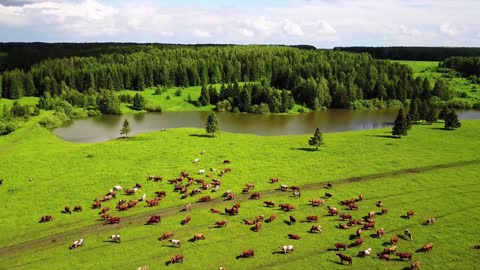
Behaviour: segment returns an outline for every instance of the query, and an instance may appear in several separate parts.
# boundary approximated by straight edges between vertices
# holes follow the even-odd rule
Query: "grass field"
[[[365,232],[363,247],[352,248],[342,253],[353,256],[360,250],[371,246],[376,254],[384,248],[383,243],[394,234],[400,234],[408,227],[414,235],[414,241],[401,240],[398,246],[400,252],[414,252],[414,257],[422,262],[422,269],[470,269],[479,262],[478,252],[471,247],[480,243],[472,237],[480,228],[476,215],[479,210],[474,201],[479,190],[480,155],[477,148],[480,131],[480,121],[462,121],[462,128],[455,131],[441,130],[442,124],[414,126],[407,137],[400,140],[389,138],[390,130],[385,129],[329,134],[324,135],[327,146],[317,153],[306,148],[309,135],[269,137],[224,133],[220,132],[216,138],[205,137],[201,129],[175,129],[138,135],[133,138],[94,144],[69,143],[60,140],[46,130],[33,124],[0,138],[0,177],[5,181],[0,187],[1,206],[0,225],[0,237],[0,269],[58,269],[62,268],[89,269],[133,269],[141,265],[149,265],[151,269],[161,269],[169,258],[178,253],[185,253],[185,262],[169,268],[194,269],[216,269],[221,265],[234,269],[308,269],[313,265],[329,269],[343,268],[331,248],[335,242],[351,243],[350,236],[356,229],[338,230],[338,218],[326,217],[325,207],[313,208],[307,204],[309,199],[320,198],[326,190],[322,188],[325,182],[351,178],[337,182],[327,203],[337,207],[339,201],[364,194],[366,199],[359,203],[360,209],[352,214],[358,219],[375,208],[375,201],[382,200],[390,213],[376,218],[377,224],[387,231],[386,238],[379,240],[369,236],[373,231]],[[172,192],[173,187],[166,183],[146,182],[146,176],[154,174],[169,179],[177,177],[180,171],[187,170],[195,175],[199,169],[224,168],[223,159],[230,159],[232,171],[222,178],[222,190],[218,193],[207,193],[215,200],[205,204],[194,204],[192,213],[178,212],[182,205],[195,202],[200,196],[180,200],[180,195]],[[115,184],[130,188],[137,182],[143,185],[136,198],[145,192],[150,199],[157,190],[167,190],[167,197],[155,208],[144,207],[144,203],[126,212],[111,211],[123,219],[120,225],[101,225],[96,210],[89,209],[93,199],[101,197]],[[241,202],[240,214],[234,217],[207,213],[210,207],[222,209],[234,203],[221,200],[220,194],[229,189],[238,195],[245,183],[254,183],[263,197],[257,202],[241,196],[235,202]],[[384,262],[377,259],[354,257],[354,269],[401,269],[410,263],[397,261]],[[299,222],[290,226],[284,222],[291,213],[303,221],[306,215],[319,215],[324,231],[319,235],[306,233],[312,224]],[[268,216],[273,213],[277,214],[277,220],[270,224],[265,224],[257,234],[241,223],[241,219],[251,219],[261,214]],[[274,190],[279,185],[267,183],[270,177],[279,177],[283,184],[303,186],[301,199]],[[266,199],[281,203],[294,203],[298,210],[290,213],[264,207],[261,203]],[[175,237],[185,243],[178,249],[156,239],[167,230],[175,230]],[[61,213],[64,205],[83,204],[84,212],[70,215]],[[257,252],[254,259],[234,259],[242,250],[252,248]],[[295,244],[295,252],[289,255],[277,254],[278,245]],[[162,214],[162,224],[149,226],[143,225],[151,214]],[[120,233],[124,241],[120,244],[106,242],[108,234]],[[426,242],[434,242],[432,253],[415,253]],[[208,240],[192,243],[186,241],[198,232],[204,233]],[[68,245],[80,238],[85,238],[85,246],[68,251]],[[230,222],[226,228],[210,229],[214,222],[225,219]],[[54,215],[54,222],[38,224],[40,217],[48,214]],[[430,226],[421,225],[428,217],[437,217],[437,224]],[[411,209],[415,210],[414,219],[408,220],[399,217]],[[302,240],[296,241],[287,239],[287,233],[301,234]],[[192,215],[192,221],[183,227],[178,223],[187,215]],[[119,198],[132,199],[122,194],[107,204],[112,210]],[[449,163],[446,167],[421,168]],[[191,164],[194,158],[200,158],[199,164]],[[199,155],[204,148],[207,154]],[[364,179],[358,177],[373,175]]]

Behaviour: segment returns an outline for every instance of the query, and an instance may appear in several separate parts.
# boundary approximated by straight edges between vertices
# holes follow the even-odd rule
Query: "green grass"
[[[146,176],[156,174],[168,179],[177,177],[180,171],[187,170],[194,174],[200,169],[223,168],[222,160],[230,159],[232,172],[222,178],[222,191],[230,189],[238,194],[245,183],[253,182],[262,194],[279,186],[268,183],[269,177],[278,177],[287,185],[304,185],[418,167],[480,159],[477,149],[480,130],[480,121],[462,121],[462,128],[455,131],[441,130],[442,124],[414,126],[407,137],[400,140],[389,138],[389,129],[323,134],[327,147],[317,152],[308,151],[307,144],[310,135],[267,137],[220,132],[216,138],[202,137],[204,129],[179,129],[141,134],[127,140],[113,140],[105,143],[83,144],[64,142],[34,123],[0,139],[0,178],[6,179],[0,189],[1,206],[0,223],[0,235],[0,255],[12,245],[33,240],[26,250],[0,257],[0,268],[33,269],[69,268],[84,269],[130,269],[146,264],[153,269],[160,269],[173,254],[182,253],[186,256],[185,264],[173,266],[182,269],[214,269],[222,265],[232,269],[310,269],[312,265],[330,269],[341,268],[333,251],[327,251],[336,242],[350,243],[349,236],[354,230],[343,231],[333,227],[339,223],[335,218],[325,217],[326,209],[307,206],[308,199],[321,197],[325,189],[302,190],[302,199],[289,197],[290,193],[274,193],[258,201],[241,201],[240,215],[232,217],[207,213],[210,206],[194,205],[193,213],[170,213],[165,215],[160,225],[144,226],[145,218],[135,219],[131,216],[153,213],[195,201],[199,197],[192,197],[182,201],[169,184],[146,182]],[[400,251],[413,252],[427,242],[436,244],[431,254],[415,253],[414,258],[420,260],[424,269],[470,269],[480,261],[471,246],[479,244],[473,237],[480,228],[474,217],[478,211],[475,201],[480,188],[478,180],[480,164],[379,178],[361,183],[344,183],[336,185],[333,190],[334,196],[327,204],[336,206],[339,200],[364,194],[366,199],[354,214],[357,219],[375,209],[375,202],[381,199],[390,211],[388,215],[377,217],[377,224],[387,230],[387,238],[408,228],[414,233],[414,242],[402,241],[398,244]],[[115,215],[133,218],[116,226],[99,225],[97,210],[88,209],[93,199],[103,196],[114,184],[131,187],[138,181],[144,186],[139,193],[152,197],[154,191],[165,190],[169,193],[158,208],[138,207],[125,212],[113,211]],[[306,215],[319,215],[324,232],[319,235],[305,233],[312,224],[304,223],[288,226],[283,221],[291,214],[263,207],[263,199],[273,200],[278,203],[294,203],[298,208],[293,214],[302,221]],[[377,259],[354,257],[354,269],[402,269],[410,264],[399,261],[383,262]],[[279,217],[271,224],[263,224],[262,232],[254,233],[239,221],[262,214],[269,215],[274,213]],[[156,240],[162,233],[173,229],[184,244],[179,250]],[[384,241],[369,237],[367,231],[364,246],[379,252]],[[294,243],[296,251],[292,255],[272,254],[278,246]],[[85,211],[69,215],[59,213],[64,206],[82,204]],[[234,259],[243,249],[255,248],[255,259]],[[120,244],[103,242],[109,234],[120,233],[125,241]],[[196,232],[203,232],[208,240],[193,243],[186,241]],[[209,228],[214,221],[229,219],[228,228],[216,229]],[[78,238],[85,238],[85,246],[73,251],[67,247]],[[38,224],[40,217],[47,214],[54,215],[54,222]],[[420,224],[431,216],[437,217],[437,224],[428,227]],[[417,212],[411,221],[400,218],[410,208]],[[295,242],[286,238],[287,233],[300,234],[304,239]],[[192,216],[192,222],[184,227],[178,224],[187,214]],[[219,201],[215,208],[231,207],[232,203]],[[354,255],[362,248],[353,248],[341,253]],[[59,233],[47,242],[39,240]],[[196,157],[201,159],[198,164],[191,164]],[[105,204],[113,208],[116,200]],[[219,199],[220,192],[211,196]],[[204,148],[207,154],[199,155]],[[117,199],[127,197],[122,194]]]

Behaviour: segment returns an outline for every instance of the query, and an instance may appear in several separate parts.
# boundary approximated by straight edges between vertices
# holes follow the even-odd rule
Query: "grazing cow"
[[[249,184],[245,184],[246,188],[251,189],[255,189],[255,184],[251,183],[247,183]]]
[[[64,213],[72,214],[71,208],[69,206],[65,206],[64,209]]]
[[[199,202],[207,202],[211,200],[211,197],[209,196],[203,196],[205,197],[201,197],[199,200]]]
[[[260,215],[255,218],[255,222],[260,222],[264,220],[265,215]]]
[[[307,216],[306,218],[307,222],[318,222],[318,216]]]
[[[280,246],[280,249],[284,251],[284,254],[293,252],[294,250],[294,246],[292,245],[286,245],[284,246]]]
[[[368,214],[368,218],[373,219],[375,217],[376,213],[375,211],[370,211]]]
[[[199,175],[204,174],[205,174],[205,169],[200,169],[198,172]]]
[[[356,237],[359,238],[360,238],[363,231],[361,228],[358,228],[356,231]]]
[[[135,187],[139,189],[142,188],[142,185],[138,183],[137,184],[136,182]]]
[[[301,239],[301,236],[300,235],[288,234],[288,237],[291,239],[297,240]]]
[[[276,219],[276,215],[274,214],[272,214],[267,220],[266,218],[266,222],[269,223],[270,223]]]
[[[324,194],[326,198],[330,198],[334,195],[333,194],[326,192],[324,193],[326,194]]]
[[[378,238],[381,238],[384,234],[384,228],[380,228],[380,230],[376,230],[378,231],[376,233]]]
[[[427,252],[431,251],[433,247],[433,243],[429,243],[425,244],[422,248],[423,251]]]
[[[182,209],[182,211],[190,211],[191,209],[191,204],[189,204],[185,205]]]
[[[286,210],[288,211],[292,211],[296,209],[295,205],[289,204],[288,205]]]
[[[79,239],[79,240],[74,241],[72,245],[71,244],[70,249],[74,249],[78,247],[83,245],[84,240],[83,239]]]
[[[435,219],[434,217],[427,219],[426,223],[424,224],[429,225],[430,225],[434,224],[436,220]]]
[[[413,240],[413,238],[411,233],[407,228],[404,232],[405,236],[409,238],[409,240]]]
[[[375,229],[375,222],[368,222],[364,224],[363,229],[367,230],[371,229]]]
[[[338,228],[343,229],[349,229],[349,226],[348,225],[339,223]]]
[[[318,232],[322,232],[322,227],[320,225],[314,226],[316,225],[312,225],[312,227],[310,229],[310,233]]]
[[[181,221],[181,225],[185,225],[189,223],[191,219],[191,217],[190,216],[186,216],[184,220]]]
[[[330,182],[328,182],[325,187],[329,189],[333,188],[333,184]]]
[[[255,199],[256,200],[260,199],[260,193],[256,192],[254,193],[250,196],[250,199]]]
[[[127,203],[127,207],[129,208],[133,208],[131,207],[137,206],[135,205],[139,202],[136,200],[131,200]]]
[[[392,245],[397,244],[399,240],[399,237],[395,235],[391,237],[390,242]]]
[[[324,200],[320,199],[317,200],[313,199],[311,200],[309,200],[309,201],[313,207],[317,207],[323,205],[324,205]]]
[[[107,206],[103,208],[99,213],[99,215],[100,215],[104,214],[110,210],[109,206]]]
[[[39,222],[39,223],[48,222],[53,220],[53,217],[50,215],[44,215],[46,216],[42,216]]]
[[[147,180],[154,180],[154,182],[159,182],[160,180],[160,182],[164,179],[160,176],[158,176],[152,175],[148,177]]]
[[[363,257],[367,256],[370,256],[372,252],[372,249],[370,248],[366,248],[368,249],[359,252],[360,257],[361,256],[365,256]]]
[[[223,164],[230,164],[231,163],[230,160],[225,160],[224,159]]]
[[[242,190],[242,194],[248,194],[249,193],[249,189],[247,188],[243,188]]]
[[[106,220],[111,218],[113,216],[110,214],[102,214],[101,217],[103,220]]]
[[[80,205],[76,205],[74,208],[74,211],[77,212],[81,212],[83,209],[84,208]]]
[[[378,254],[378,255],[381,260],[386,260],[388,261],[390,257],[389,254],[385,253],[382,253]]]
[[[281,191],[286,192],[288,189],[288,185],[284,184],[283,185],[282,183],[280,187]]]
[[[180,247],[181,243],[181,241],[176,239],[169,239],[169,242],[178,247]]]
[[[173,237],[174,233],[173,231],[170,231],[163,233],[159,238],[158,240],[160,241],[165,240],[169,238]]]
[[[275,205],[276,204],[272,201],[264,201],[264,205],[265,203],[267,207],[274,207]]]
[[[223,221],[219,221],[215,222],[215,226],[218,227],[226,227],[227,225],[227,220],[221,220]]]
[[[291,224],[296,222],[296,218],[294,216],[290,215],[289,218]]]
[[[188,171],[183,171],[180,173],[181,177],[188,177],[189,175]]]
[[[343,248],[343,250],[347,250],[346,249],[348,245],[344,243],[336,243],[335,246],[337,251],[341,248]]]
[[[234,200],[235,199],[235,195],[233,193],[229,193],[226,198],[226,200]],[[216,187],[218,187],[217,185]]]
[[[201,240],[205,240],[205,238],[203,234],[202,233],[199,233],[195,234],[193,238],[195,242],[196,241]]]
[[[250,220],[244,219],[243,221],[245,225],[254,225],[255,223],[255,221],[254,220]]]
[[[220,213],[220,210],[212,208],[210,210],[211,213]]]
[[[201,160],[198,158],[197,158],[193,160],[195,161],[191,162],[195,164],[197,163]]]
[[[396,252],[397,248],[397,246],[390,246],[392,247],[385,248],[383,252],[384,253],[391,254]]]
[[[329,209],[329,213],[331,216],[338,215],[338,209],[335,208],[333,207]]]
[[[136,190],[134,189],[128,189],[125,191],[126,195],[132,195],[136,193]]]
[[[350,219],[348,220],[352,219],[352,215],[348,214],[340,214],[339,217],[343,219],[341,220]]]
[[[410,210],[409,212],[408,210],[406,217],[407,215],[407,219],[409,219],[414,215],[414,211]]]
[[[415,269],[419,269],[420,267],[420,263],[419,261],[415,261],[411,263],[411,265],[410,269],[414,270]]]
[[[379,207],[383,207],[383,205],[382,201],[377,201],[376,206]]]
[[[412,253],[398,253],[397,251],[396,256],[398,256],[402,261],[404,258],[409,260],[410,262],[412,259]]]
[[[161,219],[160,215],[155,215],[151,216],[149,220],[145,223],[148,225],[157,224],[162,221],[161,220]]]
[[[107,224],[115,224],[115,223],[119,224],[120,222],[120,217],[111,217],[105,221],[104,225]]]
[[[301,195],[300,191],[296,190],[294,190],[293,193],[293,197],[301,197]]]
[[[146,198],[146,194],[145,193],[137,200],[142,201],[144,201]]]
[[[352,203],[350,203],[347,205],[350,210],[354,210],[358,209],[358,205],[354,202]]]
[[[365,198],[364,197],[361,193],[358,197],[357,201],[361,201]]]
[[[170,259],[170,263],[174,264],[175,263],[183,263],[184,258],[183,254],[179,254],[174,256]]]
[[[383,215],[387,214],[388,213],[388,209],[386,208],[382,208],[381,213]]]
[[[341,260],[342,265],[344,261],[347,262],[348,262],[348,263],[351,267],[352,263],[352,258],[349,256],[344,255],[339,253],[335,254],[338,256],[339,256],[339,257]]]
[[[358,239],[357,238],[354,244],[356,246],[361,246],[363,244],[364,240],[361,238]]]
[[[97,200],[95,202],[94,200],[94,204],[93,202],[91,208],[93,209],[100,208],[101,206],[101,201]]]
[[[122,190],[124,189],[120,186],[120,185],[116,185],[111,188],[115,191]]]
[[[348,199],[340,202],[341,205],[346,205],[356,202],[355,198],[350,198],[352,199]]]
[[[287,210],[288,208],[288,204],[279,204],[280,211],[281,210]]]
[[[260,232],[259,231],[261,228],[262,222],[256,222],[255,225],[254,231],[256,232]]]
[[[107,238],[110,239],[112,241],[119,243],[121,240],[121,236],[117,234],[118,235],[111,235]]]
[[[244,250],[240,255],[236,257],[237,259],[242,258],[250,258],[252,257],[253,259],[254,255],[254,250]]]
[[[154,199],[147,200],[147,203],[149,207],[157,206],[158,205],[160,200],[157,199],[158,197]]]
[[[230,208],[231,209],[227,208],[224,209],[225,213],[225,214],[232,215],[237,215],[238,213],[238,209],[234,207]]]
[[[279,181],[279,179],[277,178],[270,178],[271,183],[278,183]]]

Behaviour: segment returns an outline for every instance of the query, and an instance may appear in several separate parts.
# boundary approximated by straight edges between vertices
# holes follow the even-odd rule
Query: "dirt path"
[[[150,217],[152,213],[159,214],[162,216],[167,216],[179,213],[182,208],[182,206],[162,209],[152,209],[152,212],[123,218],[120,225],[103,225],[103,223],[97,223],[93,225],[29,241],[1,248],[0,249],[0,257],[12,256],[27,251],[41,250],[61,244],[69,243],[79,235],[83,235],[91,233],[97,233],[106,232],[112,229],[112,226],[123,226],[124,224],[133,225],[142,225]],[[336,186],[344,184],[359,182],[364,182],[374,180],[379,180],[387,177],[410,174],[421,173],[439,169],[459,167],[477,164],[480,164],[480,160],[470,160],[472,161],[457,162],[420,167],[368,175],[335,180],[330,181]],[[199,207],[208,208],[224,202],[222,198],[218,198],[209,202],[201,203],[194,203],[193,208]],[[327,182],[319,182],[302,186],[301,189],[313,190],[323,188]],[[262,197],[268,197],[285,193],[277,189],[275,190],[269,190],[261,192]],[[248,200],[249,194],[239,195],[235,198],[235,202],[240,202]]]

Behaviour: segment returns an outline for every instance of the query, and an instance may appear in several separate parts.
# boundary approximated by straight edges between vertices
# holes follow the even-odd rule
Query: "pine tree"
[[[200,105],[205,106],[210,104],[210,97],[209,92],[206,85],[204,84],[201,89],[200,98],[199,96],[199,101]]]
[[[449,108],[447,107],[443,107],[438,116],[439,119],[444,120],[445,120],[445,119],[449,112]]]
[[[145,98],[141,95],[138,93],[136,93],[133,99],[133,106],[132,106],[134,110],[143,110],[145,106]]]
[[[406,136],[407,134],[408,126],[407,121],[403,114],[403,110],[401,109],[400,108],[397,116],[394,122],[394,126],[392,129],[392,135],[397,137],[400,138],[402,137],[400,136]]]
[[[218,121],[215,113],[211,113],[208,117],[206,123],[206,130],[207,134],[212,134],[213,138],[215,136],[215,132],[218,131],[219,127]]]
[[[437,121],[438,119],[436,112],[433,105],[431,103],[427,110],[427,112],[425,118],[426,122],[430,124],[431,124]]]
[[[323,140],[323,136],[319,128],[317,128],[314,133],[313,137],[310,138],[309,143],[310,146],[314,146],[316,151],[320,150],[318,149],[325,144]]]
[[[446,115],[445,120],[445,124],[444,128],[452,130],[461,127],[461,124],[459,120],[458,121],[458,117],[454,110],[452,110]]]
[[[129,133],[131,132],[131,128],[128,120],[126,118],[123,123],[122,130],[121,128],[120,133],[122,136],[123,134],[125,138],[127,138]]]
[[[407,116],[409,120],[410,123],[417,123],[419,119],[420,121],[419,112],[419,100],[415,98],[411,101],[409,111]]]

